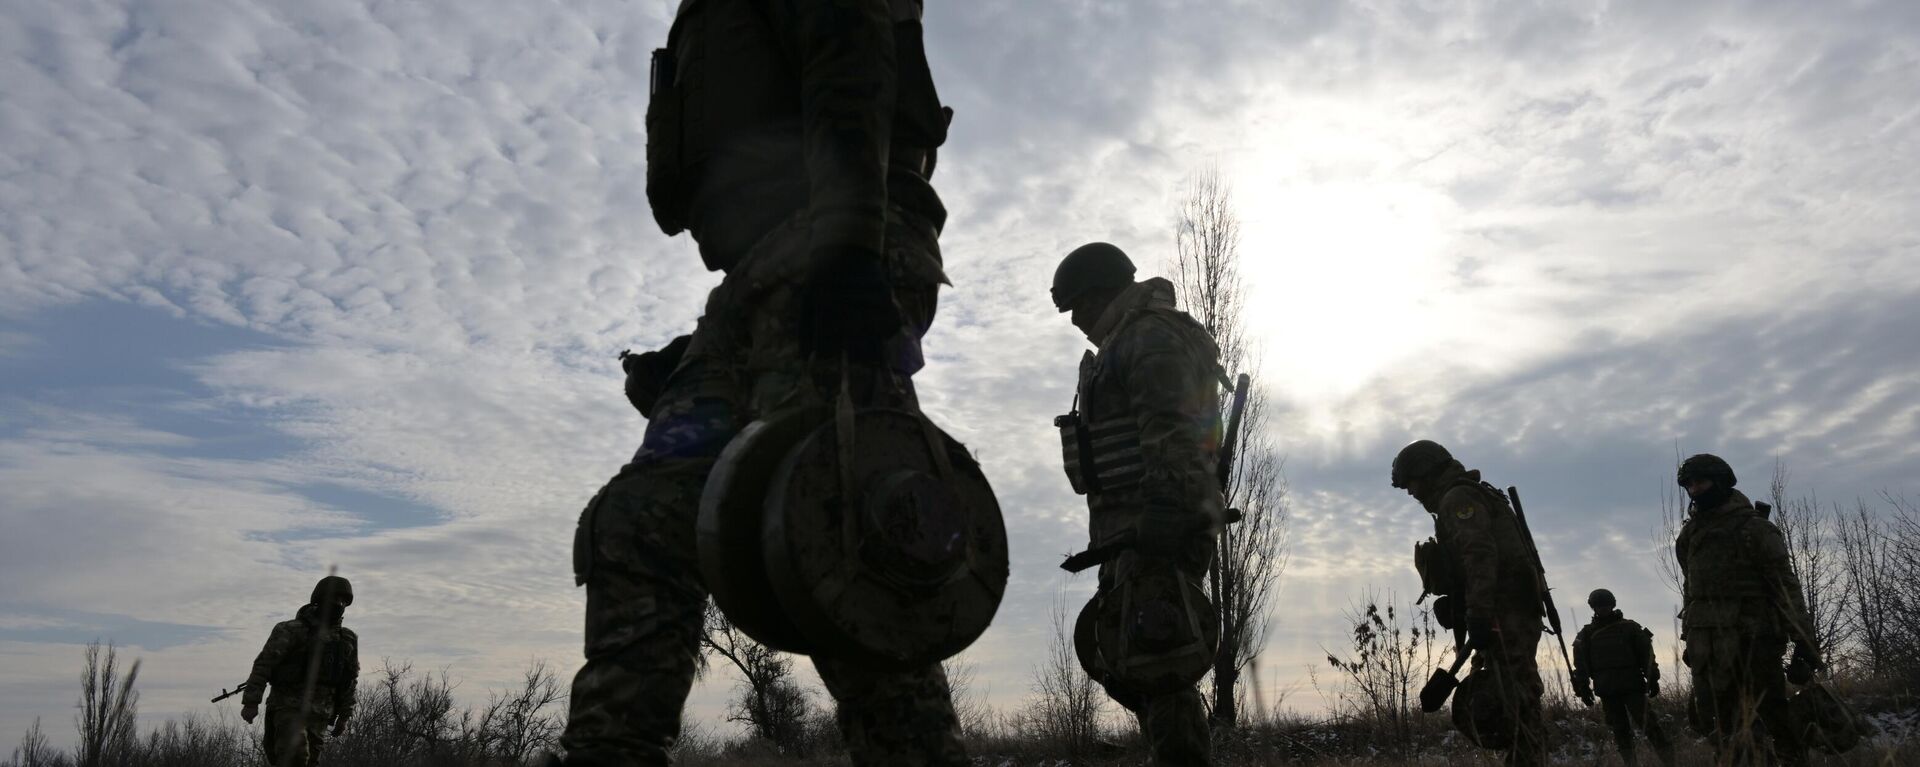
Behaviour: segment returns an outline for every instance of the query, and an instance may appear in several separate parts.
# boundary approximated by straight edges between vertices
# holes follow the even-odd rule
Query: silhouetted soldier
[[[1631,619],[1624,618],[1612,593],[1604,588],[1591,592],[1587,602],[1595,617],[1576,636],[1573,646],[1572,682],[1577,697],[1591,707],[1597,694],[1625,764],[1636,765],[1636,728],[1642,730],[1664,764],[1673,763],[1672,746],[1656,714],[1648,706],[1649,699],[1659,694],[1659,669],[1652,643],[1652,632]]]
[[[1213,535],[1224,517],[1224,502],[1217,477],[1220,413],[1218,348],[1203,326],[1175,306],[1174,287],[1163,278],[1134,282],[1135,265],[1118,247],[1094,242],[1074,250],[1058,266],[1052,288],[1053,301],[1099,350],[1085,354],[1080,365],[1075,412],[1066,417],[1063,445],[1068,451],[1068,472],[1076,490],[1088,496],[1090,539],[1097,545],[1128,535],[1138,543],[1099,570],[1100,600],[1124,587],[1183,590],[1204,577],[1213,556]],[[1210,763],[1208,727],[1201,698],[1191,682],[1171,693],[1142,694],[1107,673],[1097,677],[1111,697],[1135,714],[1157,765],[1204,765]],[[1166,604],[1180,604],[1179,595],[1137,593],[1134,601],[1164,599]],[[1212,650],[1206,649],[1195,669],[1203,674]],[[1177,624],[1192,616],[1166,616]],[[1116,665],[1139,659],[1109,658]]]
[[[329,723],[333,737],[344,733],[354,708],[358,670],[358,635],[342,625],[345,608],[354,602],[350,581],[341,576],[326,576],[315,585],[308,604],[299,609],[295,618],[276,625],[254,662],[242,698],[242,719],[251,725],[258,714],[262,696],[270,685],[272,689],[266,700],[267,718],[262,744],[268,763],[280,767],[306,767],[317,764]]]
[[[1693,691],[1691,718],[1714,745],[1717,764],[1760,765],[1776,759],[1788,765],[1805,764],[1808,755],[1789,721],[1782,660],[1790,640],[1794,646],[1794,665],[1808,672],[1823,665],[1811,637],[1811,622],[1800,581],[1791,568],[1783,535],[1735,486],[1737,479],[1729,464],[1717,456],[1702,453],[1686,459],[1678,468],[1677,481],[1693,501],[1674,546],[1683,579],[1682,637],[1685,643],[1683,659],[1691,671]],[[1755,723],[1764,723],[1771,737],[1763,741],[1754,730]]]
[[[1544,690],[1534,656],[1544,628],[1540,572],[1506,495],[1484,482],[1477,470],[1469,471],[1443,447],[1430,440],[1419,440],[1404,447],[1392,462],[1391,483],[1419,501],[1435,522],[1435,538],[1442,565],[1437,569],[1451,574],[1428,586],[1428,591],[1445,596],[1464,624],[1467,643],[1472,650],[1472,675],[1479,679],[1491,678],[1513,738],[1505,763],[1528,766],[1545,764],[1546,751],[1540,701]],[[1435,577],[1423,570],[1423,580]],[[1454,706],[1468,705],[1457,698]]]
[[[573,681],[564,745],[569,767],[668,764],[695,671],[708,588],[697,564],[696,525],[703,488],[722,449],[748,423],[767,413],[832,403],[846,371],[853,399],[864,406],[919,410],[910,378],[923,364],[919,341],[931,325],[943,273],[937,241],[946,213],[929,180],[949,117],[935,94],[921,42],[920,0],[691,0],[681,3],[664,49],[656,52],[647,118],[647,193],[654,217],[668,235],[691,232],[707,269],[725,271],[689,339],[630,360],[628,396],[649,420],[637,455],[592,500],[579,519],[574,561],[576,580],[587,587],[585,664]],[[946,678],[937,664],[895,673],[816,657],[814,664],[837,706],[839,728],[855,765],[965,765]]]

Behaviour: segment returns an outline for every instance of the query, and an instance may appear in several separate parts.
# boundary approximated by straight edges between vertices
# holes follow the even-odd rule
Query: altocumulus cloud
[[[1920,276],[1914,78],[1920,9],[1894,2],[1814,9],[1793,4],[1533,3],[1260,2],[1030,3],[997,0],[930,7],[929,44],[943,94],[959,115],[937,179],[954,213],[943,245],[952,277],[921,384],[928,411],[980,453],[1009,516],[1016,576],[999,622],[968,655],[997,705],[1016,704],[1051,606],[1092,588],[1052,568],[1084,536],[1078,503],[1061,482],[1047,418],[1065,407],[1081,341],[1047,303],[1044,287],[1057,255],[1087,239],[1110,239],[1151,267],[1171,246],[1171,204],[1186,173],[1216,162],[1237,188],[1275,438],[1287,454],[1298,531],[1265,673],[1284,687],[1343,632],[1336,618],[1361,583],[1413,591],[1404,553],[1425,518],[1383,485],[1386,460],[1404,440],[1431,435],[1527,495],[1557,584],[1574,596],[1606,580],[1636,612],[1658,617],[1672,598],[1649,573],[1660,499],[1674,451],[1719,450],[1753,478],[1779,457],[1823,495],[1914,490]],[[243,669],[262,636],[329,563],[356,577],[368,654],[448,666],[474,690],[511,679],[531,656],[577,661],[580,600],[566,572],[565,545],[579,504],[631,452],[641,425],[618,396],[614,351],[660,343],[687,328],[708,285],[687,243],[661,238],[645,210],[641,150],[647,52],[663,40],[672,2],[5,2],[0,17],[0,438],[0,674],[0,733],[65,712],[79,638],[117,635],[147,658],[149,716],[182,712]],[[695,697],[698,716],[716,718],[727,681],[716,677]]]

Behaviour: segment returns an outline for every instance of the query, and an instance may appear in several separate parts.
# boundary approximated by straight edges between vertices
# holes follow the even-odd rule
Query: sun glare
[[[1409,183],[1366,179],[1313,184],[1255,178],[1241,178],[1236,188],[1244,223],[1242,246],[1248,288],[1250,329],[1260,340],[1265,372],[1283,397],[1307,404],[1328,404],[1354,392],[1395,361],[1439,337],[1443,322],[1427,299],[1440,274],[1446,238],[1443,223],[1450,202],[1440,194]]]

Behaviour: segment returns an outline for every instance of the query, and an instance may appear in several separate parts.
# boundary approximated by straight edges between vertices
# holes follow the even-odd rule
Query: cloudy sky
[[[1046,302],[1055,260],[1085,240],[1110,239],[1159,272],[1182,178],[1216,163],[1236,191],[1261,377],[1293,492],[1294,544],[1262,678],[1303,710],[1319,706],[1305,671],[1345,634],[1338,615],[1368,586],[1417,593],[1407,552],[1431,527],[1385,480],[1392,452],[1411,438],[1438,438],[1498,483],[1521,485],[1563,605],[1604,584],[1660,631],[1674,599],[1654,572],[1659,511],[1676,452],[1719,451],[1756,487],[1780,458],[1800,489],[1833,498],[1920,491],[1920,70],[1920,5],[1903,2],[1053,2],[931,2],[927,42],[942,96],[958,112],[936,181],[953,213],[942,245],[952,279],[919,381],[929,414],[980,453],[1009,519],[1015,579],[994,626],[967,655],[993,704],[1017,705],[1054,603],[1080,603],[1093,585],[1053,567],[1084,541],[1084,511],[1060,474],[1049,417],[1066,409],[1082,339]],[[0,679],[0,750],[38,716],[67,732],[82,642],[109,637],[143,659],[143,709],[150,720],[205,708],[211,692],[240,680],[271,623],[288,617],[330,565],[355,580],[363,657],[447,669],[473,697],[543,657],[570,674],[579,661],[582,594],[572,587],[566,551],[578,509],[635,447],[643,424],[622,399],[615,353],[685,333],[711,284],[688,241],[660,236],[643,202],[644,81],[673,9],[671,1],[0,0]],[[697,691],[694,715],[717,730],[729,676]]]

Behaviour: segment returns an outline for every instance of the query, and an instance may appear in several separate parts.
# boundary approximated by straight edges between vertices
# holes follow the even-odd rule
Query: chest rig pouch
[[[1421,580],[1424,593],[1439,596],[1451,596],[1459,594],[1459,579],[1446,549],[1433,536],[1415,544],[1414,551],[1415,566]]]
[[[1132,488],[1138,485],[1145,471],[1137,423],[1128,413],[1106,414],[1097,411],[1093,398],[1101,373],[1098,355],[1087,351],[1080,362],[1079,388],[1073,409],[1067,414],[1055,417],[1054,423],[1060,434],[1064,469],[1075,492],[1081,495],[1108,493]]]
[[[716,148],[747,133],[788,124],[797,134],[802,112],[798,62],[757,4],[748,0],[683,0],[670,30],[667,47],[652,51],[646,117],[647,195],[656,223],[669,237],[687,229],[690,205],[703,167]],[[934,149],[944,143],[952,110],[941,107],[924,51],[920,0],[893,0],[891,12],[895,54],[895,105],[892,144],[896,154],[914,154],[920,175],[931,174]]]

